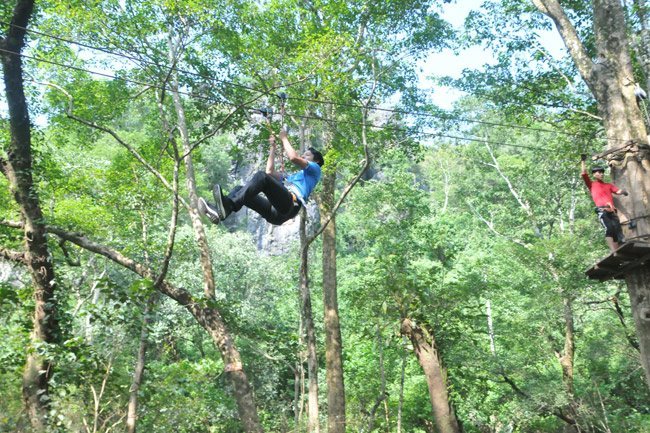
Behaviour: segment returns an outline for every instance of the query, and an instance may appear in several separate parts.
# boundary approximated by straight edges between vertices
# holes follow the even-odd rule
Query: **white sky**
[[[490,52],[481,47],[472,47],[456,55],[449,48],[437,53],[432,53],[424,60],[419,62],[420,74],[419,88],[424,89],[430,89],[432,102],[444,109],[450,109],[455,101],[464,93],[456,89],[436,85],[428,78],[433,75],[440,76],[450,76],[454,78],[459,78],[464,68],[477,69],[486,64],[495,62],[494,58]],[[442,18],[448,21],[458,30],[462,29],[465,19],[471,10],[481,9],[482,0],[460,0],[450,3],[443,3]],[[566,52],[563,42],[554,28],[551,32],[540,33],[540,42],[549,54],[556,58],[562,57]]]

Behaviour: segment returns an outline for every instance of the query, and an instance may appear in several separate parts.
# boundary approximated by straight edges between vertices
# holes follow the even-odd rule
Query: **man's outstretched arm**
[[[585,163],[587,156],[586,154],[581,154],[581,176],[584,182],[589,189],[591,188],[592,181],[588,174],[587,175],[586,163]]]
[[[275,175],[275,160],[276,144],[275,137],[272,133],[269,138],[270,147],[269,154],[266,165],[266,173],[270,175]]]
[[[302,169],[308,166],[309,161],[301,157],[297,151],[293,148],[288,138],[287,133],[283,128],[280,132],[280,139],[281,139],[284,151],[290,161]]]

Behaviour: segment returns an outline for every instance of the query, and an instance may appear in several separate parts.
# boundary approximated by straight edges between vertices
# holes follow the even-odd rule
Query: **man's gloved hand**
[[[587,155],[583,153],[583,154],[580,155],[581,159],[581,161],[586,161],[587,157]]]

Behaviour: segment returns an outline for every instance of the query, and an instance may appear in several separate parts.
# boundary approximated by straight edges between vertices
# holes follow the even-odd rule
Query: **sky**
[[[460,78],[463,69],[477,69],[486,64],[495,63],[495,59],[489,51],[477,46],[465,50],[458,54],[453,53],[449,48],[437,53],[432,53],[426,58],[418,63],[421,89],[431,89],[430,97],[433,103],[445,109],[450,109],[455,101],[462,97],[464,92],[451,88],[437,85],[429,78],[433,75]],[[451,3],[443,3],[441,17],[458,30],[462,29],[465,19],[471,10],[480,9],[484,0],[456,0]],[[566,54],[566,49],[557,31],[554,29],[547,32],[541,32],[539,41],[550,55],[557,59]]]

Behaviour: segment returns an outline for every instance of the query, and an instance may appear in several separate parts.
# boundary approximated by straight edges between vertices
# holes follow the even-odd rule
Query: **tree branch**
[[[501,169],[499,164],[487,140],[484,140],[484,144],[487,149],[494,164],[492,166],[496,169],[498,173],[506,183],[510,191],[513,196],[517,201],[528,217],[534,222],[534,217],[531,209],[529,204],[523,200],[519,193],[514,187],[508,178]]]
[[[16,251],[0,247],[0,257],[10,261],[20,263],[26,265],[27,263],[24,252]]]
[[[158,288],[166,276],[173,251],[175,241],[175,237],[178,218],[179,198],[178,192],[179,180],[179,167],[180,161],[178,158],[178,153],[176,150],[176,158],[174,166],[173,182],[174,194],[173,199],[172,214],[166,249],[160,272],[154,283],[154,288]]]
[[[533,3],[540,12],[552,19],[579,71],[581,75],[587,84],[593,91],[594,87],[594,65],[579,37],[575,28],[568,18],[558,0],[533,0]]]
[[[66,245],[65,246],[66,241],[64,240],[60,240],[59,245],[64,255],[66,262],[71,266],[76,267],[80,266],[80,258],[73,259],[70,254]]]
[[[87,238],[84,234],[71,232],[65,230],[57,227],[47,225],[45,228],[47,232],[73,243],[86,250],[101,255],[139,275],[144,278],[153,279],[153,273],[151,269],[111,248],[95,242]],[[189,292],[181,288],[176,287],[163,280],[160,284],[159,290],[167,296],[175,300],[181,305],[189,309],[198,320],[197,302]],[[19,222],[7,221],[2,220],[0,224],[4,226],[19,229],[23,229],[23,224]]]
[[[467,199],[466,203],[470,209],[488,228],[492,232],[499,237],[501,237],[510,241],[527,249],[530,247],[524,242],[518,239],[508,237],[496,230],[493,222],[488,220],[480,214],[476,208]]]

